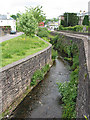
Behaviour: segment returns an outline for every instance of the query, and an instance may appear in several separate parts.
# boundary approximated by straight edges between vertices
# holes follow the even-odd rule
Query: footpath
[[[9,40],[13,38],[17,37],[23,34],[23,32],[18,32],[15,34],[7,34],[3,36],[0,36],[0,43],[3,42],[7,40]]]

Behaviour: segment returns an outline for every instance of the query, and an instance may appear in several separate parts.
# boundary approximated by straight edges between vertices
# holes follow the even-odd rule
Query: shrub
[[[43,72],[42,74],[41,70],[37,70],[33,75],[33,77],[31,79],[31,86],[36,85],[37,84],[37,80],[42,80],[44,77]]]
[[[39,37],[48,37],[48,32],[47,28],[39,28],[37,34]]]
[[[46,65],[40,70],[43,72],[44,75],[48,70],[49,72],[49,67],[50,69],[49,64]]]
[[[50,67],[49,68],[49,64],[45,65],[41,70],[36,70],[33,75],[31,79],[31,86],[36,85],[38,81],[43,80],[45,74],[46,74]]]
[[[76,109],[76,104],[77,90],[78,81],[79,67],[79,60],[78,55],[76,56],[74,56],[73,60],[73,64],[71,68],[72,70],[73,68],[73,70],[70,75],[70,81],[69,82],[59,83],[58,84],[59,92],[61,93],[62,97],[62,101],[64,102],[63,107],[63,113],[62,117],[65,118],[75,118],[76,116],[76,112],[75,107]]]
[[[57,55],[57,51],[55,51],[52,47],[52,60],[54,61],[57,57],[58,53]]]
[[[59,27],[59,30],[63,30],[64,28],[61,24]]]
[[[59,30],[68,30],[72,31],[81,32],[83,31],[83,27],[85,26],[81,25],[77,25],[72,27],[71,26],[67,27],[64,27],[60,25],[59,28]],[[88,31],[88,26],[86,26],[86,31]]]

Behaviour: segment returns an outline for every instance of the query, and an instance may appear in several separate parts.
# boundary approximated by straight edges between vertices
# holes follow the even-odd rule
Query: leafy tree
[[[86,14],[83,20],[83,25],[87,25],[88,27],[89,23],[89,16],[87,15]]]
[[[53,22],[57,22],[58,20],[58,18],[53,18],[52,20]]]
[[[58,20],[58,18],[55,18],[51,19],[45,19],[45,24],[47,24],[49,22],[57,22]]]
[[[37,27],[38,29],[38,24],[36,18],[35,20],[34,16],[32,12],[34,11],[30,11],[26,10],[26,12],[21,15],[18,20],[18,25],[20,26],[20,30],[26,34],[28,36],[29,36],[36,33]]]
[[[66,20],[61,20],[61,26],[62,24],[65,28],[67,26],[67,22],[64,21]]]
[[[11,15],[11,16],[15,21],[17,17],[16,15]]]
[[[65,26],[63,27],[73,26],[77,25],[79,20],[79,19],[76,13],[64,13],[64,21],[61,22],[61,25]]]
[[[18,13],[15,15],[11,15],[12,18],[16,20],[17,20],[17,17],[18,19],[21,15],[22,14]]]
[[[46,16],[45,17],[45,13],[43,13],[42,6],[38,6],[34,8],[31,8],[33,7],[27,8],[28,12],[32,11],[34,17],[37,21],[39,23],[45,20]]]
[[[45,19],[45,24],[47,24],[50,20],[51,19]]]
[[[21,15],[21,13],[17,13],[16,16],[18,19]]]

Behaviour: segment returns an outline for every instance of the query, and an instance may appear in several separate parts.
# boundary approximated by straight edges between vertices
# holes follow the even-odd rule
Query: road
[[[24,33],[22,32],[18,32],[15,34],[8,34],[4,36],[0,37],[0,43],[4,41],[8,40],[21,35]]]

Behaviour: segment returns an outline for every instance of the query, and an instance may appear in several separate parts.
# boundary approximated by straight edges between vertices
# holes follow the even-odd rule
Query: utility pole
[[[68,11],[67,13],[67,27],[68,25]]]

